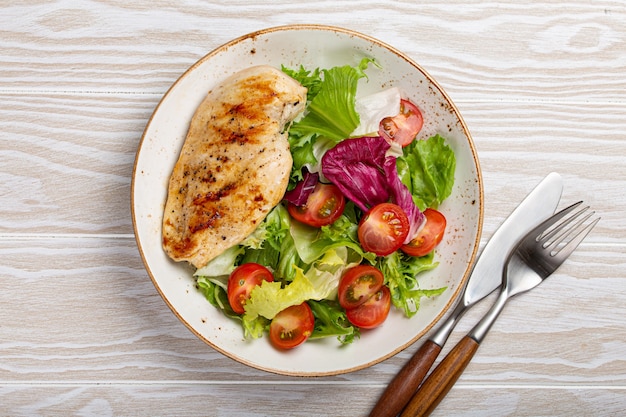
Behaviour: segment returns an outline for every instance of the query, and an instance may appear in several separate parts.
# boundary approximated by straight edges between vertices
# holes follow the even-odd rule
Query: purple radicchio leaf
[[[385,154],[390,146],[385,140],[379,137],[363,137],[343,140],[333,148],[327,151],[322,158],[322,174],[339,188],[345,196],[356,204],[364,213],[377,204],[388,201],[390,196],[386,184],[385,174],[383,167],[385,160]]]
[[[413,239],[419,230],[424,220],[424,215],[415,204],[410,190],[404,185],[398,176],[395,157],[385,155],[391,146],[382,137],[362,137],[353,139],[346,139],[327,152],[322,159],[322,172],[325,177],[336,185],[346,197],[353,201],[362,211],[367,212],[372,207],[378,204],[391,201],[399,206],[405,211],[410,223],[410,230],[405,243]]]
[[[310,173],[305,166],[302,170],[303,174],[303,178],[302,181],[298,182],[295,187],[291,190],[286,192],[283,199],[297,206],[302,206],[306,204],[309,196],[313,191],[318,182],[319,178],[319,173]]]

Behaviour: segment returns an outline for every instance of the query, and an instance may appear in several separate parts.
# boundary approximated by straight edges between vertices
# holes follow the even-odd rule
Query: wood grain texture
[[[417,3],[410,1],[368,1],[355,8],[352,1],[318,2],[249,2],[214,1],[204,4],[96,1],[83,6],[50,3],[42,5],[3,7],[2,22],[4,44],[0,56],[10,65],[0,71],[0,89],[48,91],[148,91],[161,93],[191,64],[214,48],[238,36],[268,27],[296,23],[316,23],[342,26],[366,33],[392,45],[417,60],[459,98],[460,94],[474,98],[478,92],[495,100],[528,99],[622,101],[626,83],[622,74],[625,63],[626,33],[624,26],[625,5],[618,0],[604,2],[600,5],[581,1],[544,1],[521,5],[508,1],[484,3],[476,2]],[[402,29],[389,31],[389,22]]]
[[[369,399],[377,393],[377,387],[358,386],[359,395],[355,396],[355,388],[341,385],[322,385],[309,383],[289,384],[253,384],[243,383],[215,385],[210,383],[198,384],[160,382],[129,384],[88,384],[77,382],[69,384],[41,384],[9,386],[0,389],[0,398],[10,401],[3,407],[7,414],[17,417],[39,415],[66,415],[67,410],[74,410],[76,415],[105,416],[130,415],[140,417],[151,417],[155,415],[196,415],[222,417],[236,416],[245,417],[271,416],[276,417],[310,417],[312,410],[320,410],[319,414],[340,417],[366,416],[369,410]],[[436,417],[455,415],[482,417],[486,415],[511,415],[523,417],[550,416],[614,416],[623,414],[623,392],[606,389],[544,387],[540,390],[524,387],[507,386],[498,388],[490,387],[471,389],[464,385],[457,385],[457,389],[450,392],[445,400],[431,416]],[[233,397],[233,391],[239,393]]]
[[[550,171],[560,172],[565,182],[562,206],[583,198],[603,217],[586,242],[541,288],[511,301],[454,388],[434,412],[433,416],[566,416],[579,415],[612,416],[626,413],[626,221],[626,6],[623,1],[545,0],[520,3],[509,1],[480,2],[455,0],[446,2],[382,1],[218,1],[202,2],[97,0],[88,2],[41,1],[1,2],[0,8],[0,415],[81,415],[342,416],[367,415],[389,381],[419,347],[419,343],[371,368],[340,376],[317,378],[285,377],[254,370],[217,353],[190,333],[167,308],[147,276],[135,245],[130,214],[130,185],[135,153],[147,121],[162,95],[187,68],[214,48],[256,29],[295,23],[319,23],[346,27],[375,37],[406,53],[438,80],[460,110],[473,135],[482,168],[485,191],[484,243],[517,203]],[[489,307],[490,297],[466,314],[442,352],[442,358]]]

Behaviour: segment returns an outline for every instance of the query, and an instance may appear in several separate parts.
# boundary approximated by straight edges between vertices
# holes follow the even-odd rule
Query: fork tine
[[[587,211],[590,207],[584,207],[561,221],[565,217],[581,205],[581,200],[557,213],[536,227],[519,243],[515,253],[532,269],[543,279],[552,274],[582,242],[600,219],[598,218],[585,226],[586,222],[593,216],[594,212],[588,214],[576,222],[573,227],[569,225]]]
[[[544,235],[541,235],[539,241],[543,241],[542,246],[543,248],[552,250],[556,248],[577,229],[583,224],[592,216],[596,213],[592,211],[581,219],[578,220],[573,226],[569,227],[568,226],[582,215],[589,210],[589,206],[582,208],[557,225],[549,232]]]
[[[589,206],[585,206],[558,224],[556,224],[549,228],[537,238],[537,242],[542,241],[542,245],[544,249],[555,247],[559,245],[564,240],[582,223],[583,223],[596,212],[591,212],[581,219],[572,227],[567,227],[573,222],[590,209]]]
[[[582,208],[568,217],[564,220],[562,220],[576,208],[577,208],[583,203],[580,201],[566,208],[561,211],[541,225],[543,232],[539,234],[536,240],[545,242],[554,240],[553,237],[559,235],[565,227],[589,208],[589,206]],[[544,244],[544,248],[548,245],[547,244]]]
[[[543,239],[550,236],[557,228],[553,226],[575,209],[583,203],[583,201],[579,201],[563,209],[537,226],[528,235],[532,234],[536,235],[536,241]]]
[[[599,221],[601,217],[598,217],[581,230],[579,230],[575,236],[566,244],[559,249],[551,252],[551,256],[556,257],[563,260],[569,256],[580,244],[586,237]],[[591,217],[594,213],[592,212],[578,223],[572,230],[572,232],[580,228],[587,219]]]

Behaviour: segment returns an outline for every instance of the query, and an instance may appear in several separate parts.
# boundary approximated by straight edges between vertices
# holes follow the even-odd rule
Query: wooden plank
[[[319,416],[350,417],[367,415],[373,405],[379,388],[366,385],[356,387],[342,384],[320,384],[313,382],[278,384],[258,384],[232,380],[230,384],[158,382],[150,384],[87,384],[83,383],[20,385],[6,385],[0,389],[0,412],[7,415],[19,416],[42,415],[64,415],[69,409],[80,415],[178,416],[183,415],[300,417]],[[575,415],[591,415],[600,417],[621,415],[626,405],[623,391],[603,388],[505,386],[469,387],[461,385],[454,388],[431,416],[532,416],[543,415],[569,417]]]
[[[130,184],[135,154],[145,125],[158,100],[155,96],[135,95],[4,95],[0,97],[7,110],[0,113],[0,128],[3,133],[0,139],[0,212],[0,232],[35,233],[132,233],[130,210]]]
[[[49,92],[54,91],[145,92],[162,94],[179,75],[202,56],[231,39],[259,29],[290,23],[306,23],[317,22],[346,27],[377,37],[409,55],[439,80],[455,100],[472,99],[479,95],[497,101],[522,100],[623,102],[626,83],[623,73],[626,66],[626,10],[622,2],[615,0],[602,3],[545,1],[529,4],[464,2],[423,4],[407,1],[385,1],[383,20],[377,3],[364,3],[355,8],[351,2],[262,3],[250,5],[221,1],[190,5],[179,2],[160,8],[149,3],[127,4],[97,0],[84,5],[50,6],[36,5],[17,7],[8,2],[0,7],[0,25],[4,42],[0,46],[0,61],[7,63],[0,68],[0,90]],[[394,31],[389,31],[389,22],[394,22]]]

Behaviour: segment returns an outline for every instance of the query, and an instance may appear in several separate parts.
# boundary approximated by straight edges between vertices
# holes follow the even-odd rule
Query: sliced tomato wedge
[[[283,310],[275,316],[270,325],[269,335],[271,344],[280,349],[291,349],[305,342],[313,332],[314,328],[314,317],[311,309],[306,302],[299,305],[291,306]]]
[[[379,290],[366,301],[358,307],[352,309],[346,310],[346,317],[355,326],[365,329],[371,329],[380,326],[386,319],[389,313],[391,304],[391,299],[390,292],[387,286],[382,286]]]
[[[427,255],[429,253],[440,243],[443,238],[447,222],[445,216],[439,211],[429,208],[424,211],[426,222],[424,226],[420,231],[416,237],[407,244],[401,247],[402,251],[409,255],[418,257]]]
[[[244,304],[250,298],[250,293],[255,286],[259,285],[264,281],[273,282],[273,274],[265,267],[256,263],[247,263],[239,266],[230,274],[227,286],[227,294],[230,306],[236,314],[244,314]]]
[[[309,196],[305,205],[299,206],[289,203],[287,207],[288,211],[292,217],[298,221],[314,227],[319,227],[331,224],[337,220],[343,212],[345,207],[345,198],[339,188],[333,184],[326,184],[318,182],[313,191]]]
[[[359,265],[354,267],[347,269],[342,276],[338,285],[338,299],[341,306],[345,309],[351,309],[357,307],[365,302],[379,290],[383,285],[384,281],[384,277],[381,271],[374,267],[369,265]]]
[[[417,106],[409,101],[402,99],[400,105],[400,110],[399,114],[393,117],[387,117],[381,120],[379,127],[379,135],[389,142],[395,142],[404,147],[409,145],[415,138],[423,126],[423,117],[421,112]]]
[[[399,249],[404,242],[409,232],[410,225],[407,217],[403,209],[398,205],[391,203],[382,203],[373,207],[360,221],[357,234],[362,248],[379,256],[385,256],[390,254]]]

